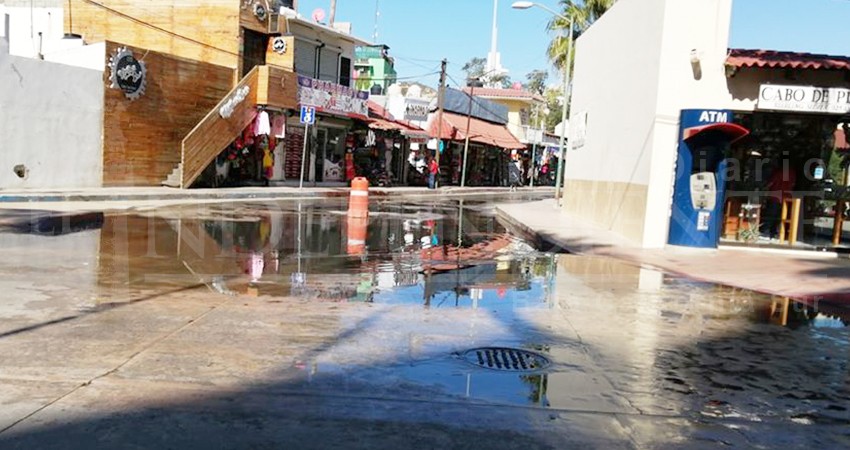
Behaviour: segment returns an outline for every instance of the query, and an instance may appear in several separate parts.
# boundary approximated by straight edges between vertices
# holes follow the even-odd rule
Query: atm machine
[[[749,134],[748,130],[731,122],[733,115],[731,111],[721,110],[682,110],[680,118],[679,142],[674,191],[671,212],[668,243],[672,245],[703,248],[717,248],[721,231],[725,193],[727,165],[726,159],[730,145]]]

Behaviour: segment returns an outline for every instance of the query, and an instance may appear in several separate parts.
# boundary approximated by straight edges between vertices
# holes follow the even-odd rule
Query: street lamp
[[[517,1],[512,4],[512,8],[522,10],[528,9],[532,7],[538,7],[570,23],[568,34],[568,49],[567,58],[564,64],[564,84],[563,88],[564,100],[562,111],[562,124],[560,136],[560,146],[561,154],[558,163],[556,178],[555,192],[556,206],[560,204],[561,190],[561,182],[563,175],[563,167],[566,154],[566,134],[567,112],[570,102],[569,88],[570,80],[570,64],[572,57],[572,51],[574,24],[573,20],[543,5],[528,1]]]

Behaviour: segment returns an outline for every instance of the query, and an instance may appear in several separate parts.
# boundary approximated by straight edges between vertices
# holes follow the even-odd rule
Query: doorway
[[[243,29],[242,73],[240,77],[245,77],[254,67],[266,64],[266,55],[269,36],[247,29]]]
[[[732,146],[729,160],[727,194],[724,206],[723,244],[734,245],[821,250],[850,249],[850,229],[844,231],[842,199],[846,182],[844,156],[836,151],[836,131],[838,124],[844,120],[842,116],[763,112],[735,114],[735,122],[752,130],[751,135]]]

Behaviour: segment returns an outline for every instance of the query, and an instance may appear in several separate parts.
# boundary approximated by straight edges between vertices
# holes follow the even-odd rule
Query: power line
[[[436,64],[438,64],[436,68],[427,66],[419,63],[414,60],[395,55],[392,57],[398,60],[399,60],[426,70],[436,70],[439,66],[439,62]]]

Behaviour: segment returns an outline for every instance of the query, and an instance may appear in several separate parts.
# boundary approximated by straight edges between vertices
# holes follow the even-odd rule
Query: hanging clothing
[[[280,139],[284,139],[286,136],[286,116],[283,114],[275,114],[272,123],[272,130],[276,138]]]
[[[271,134],[271,127],[269,115],[267,111],[263,111],[258,114],[256,121],[255,136],[267,136]]]
[[[254,252],[250,255],[249,262],[249,273],[252,282],[257,282],[262,278],[264,270],[265,264],[264,258],[263,254]]]
[[[263,149],[263,158],[262,162],[263,172],[263,176],[268,180],[272,179],[273,177],[274,158],[269,148],[267,147]]]

